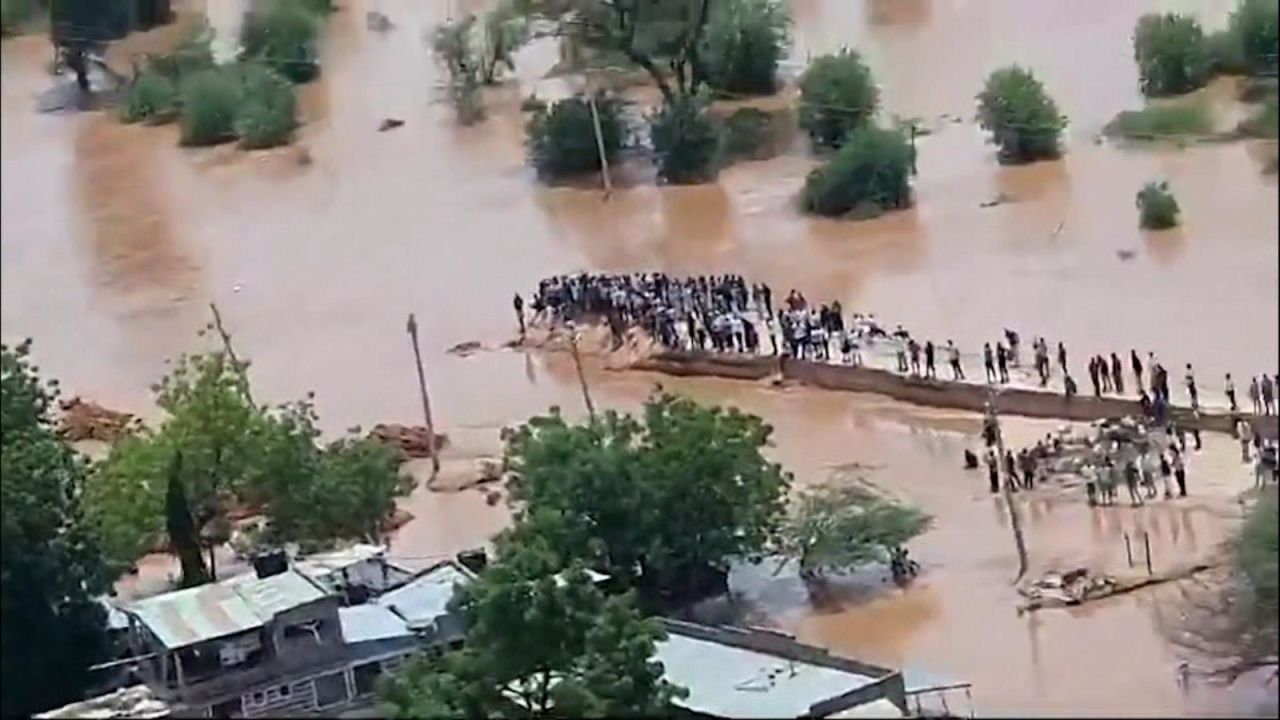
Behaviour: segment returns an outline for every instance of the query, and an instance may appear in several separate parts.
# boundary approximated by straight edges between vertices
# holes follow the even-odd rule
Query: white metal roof
[[[367,604],[355,606],[339,608],[339,617],[343,638],[346,643],[354,643],[414,636],[404,619],[389,609],[378,605]]]
[[[735,646],[669,632],[667,639],[657,644],[655,658],[663,663],[665,680],[688,689],[688,696],[675,702],[692,711],[723,718],[793,718],[806,714],[813,705],[875,682],[875,678],[848,671],[806,663]]]
[[[889,700],[885,697],[871,702],[858,705],[837,712],[827,717],[840,720],[856,718],[860,719],[865,718],[869,719],[878,718],[900,718],[908,716]]]
[[[225,581],[172,592],[138,601],[122,608],[132,613],[167,647],[171,649],[242,632],[262,626],[278,613],[324,598],[327,594],[303,574],[291,569],[263,579],[251,574],[229,579]]]
[[[396,589],[383,594],[374,600],[374,604],[393,610],[412,626],[419,627],[430,625],[438,618],[448,614],[448,604],[453,596],[455,586],[468,584],[474,577],[463,568],[453,563],[443,563]]]
[[[297,560],[295,564],[296,568],[317,579],[321,579],[333,573],[350,568],[361,563],[384,554],[384,550],[381,546],[366,544],[356,544],[336,551],[313,554]]]
[[[66,718],[89,718],[105,720],[112,720],[118,718],[129,718],[140,720],[170,717],[170,708],[166,703],[158,698],[146,685],[136,685],[82,701],[69,704],[34,716],[41,719],[58,720]]]

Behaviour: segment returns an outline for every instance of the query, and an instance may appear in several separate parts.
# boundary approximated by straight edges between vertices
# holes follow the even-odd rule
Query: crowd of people
[[[531,301],[534,318],[545,321],[603,320],[608,324],[617,348],[630,328],[639,327],[666,349],[770,354],[857,366],[864,365],[873,345],[893,351],[895,371],[920,378],[938,379],[937,363],[945,363],[952,381],[967,380],[962,353],[951,339],[940,345],[916,338],[900,324],[889,330],[872,314],[852,313],[847,316],[839,301],[814,305],[794,288],[775,307],[773,290],[765,283],[747,283],[742,276],[733,274],[677,278],[661,272],[624,274],[571,274],[542,279]],[[1171,402],[1170,372],[1150,351],[1144,360],[1135,349],[1128,350],[1128,369],[1134,381],[1128,394],[1136,397],[1146,415],[1163,425]],[[1061,375],[1062,391],[1068,396],[1078,395],[1079,388],[1069,369],[1068,348],[1060,341],[1052,351],[1045,337],[1035,337],[1031,343],[1034,377],[1041,387],[1048,387],[1055,371]],[[1007,327],[995,345],[984,343],[981,355],[988,384],[1011,383],[1011,369],[1020,367],[1020,335]],[[1126,368],[1121,353],[1090,356],[1087,371],[1094,396],[1126,395]],[[1251,378],[1246,391],[1255,415],[1275,415],[1280,393],[1280,375],[1261,375]],[[1200,388],[1191,363],[1186,365],[1183,383],[1192,409],[1200,410]],[[1232,412],[1240,411],[1234,381],[1228,372],[1222,389]],[[513,300],[522,331],[524,327],[524,299],[517,294]]]

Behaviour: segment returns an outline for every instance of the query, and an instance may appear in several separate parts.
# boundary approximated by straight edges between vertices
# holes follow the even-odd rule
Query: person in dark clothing
[[[911,375],[921,376],[921,347],[913,337],[908,343],[908,351]]]
[[[1057,347],[1057,356],[1058,362],[1064,374],[1068,371],[1067,364],[1067,352],[1063,343],[1060,340]]]
[[[1111,379],[1107,362],[1100,354],[1096,358],[1100,380],[1103,392],[1111,392],[1112,388]]]
[[[1012,452],[1006,449],[1004,459],[1005,469],[1007,480],[1011,485],[1011,489],[1016,490],[1022,484],[1018,472],[1017,463]]]
[[[1194,441],[1194,449],[1198,451],[1202,450],[1202,444],[1201,431],[1199,425],[1199,413],[1195,412],[1195,421],[1190,430]]]
[[[925,364],[925,370],[926,376],[932,379],[936,379],[935,354],[935,347],[930,339],[924,346]]]
[[[958,349],[950,339],[947,343],[947,348],[949,356],[949,362],[952,372],[953,380],[965,380],[965,375],[961,363],[960,353]]]
[[[1124,394],[1123,375],[1123,371],[1121,361],[1113,351],[1110,355],[1111,363],[1111,372],[1113,385],[1117,394]]]
[[[1179,497],[1186,497],[1186,472],[1183,458],[1180,453],[1176,452],[1173,455],[1173,463],[1174,475],[1179,491]]]
[[[1185,382],[1189,395],[1192,409],[1195,410],[1199,408],[1198,390],[1191,363],[1187,363],[1186,368]]]
[[[1036,465],[1036,460],[1032,453],[1024,447],[1018,454],[1019,465],[1023,481],[1023,487],[1028,490],[1033,490]]]
[[[984,343],[983,354],[984,368],[986,375],[986,379],[988,383],[994,383],[997,378],[994,362],[994,353],[989,343]]]
[[[1139,404],[1145,417],[1151,417],[1152,409],[1151,399],[1145,390],[1139,387]]]
[[[1009,368],[1009,354],[1003,343],[998,343],[996,349],[996,356],[999,375],[999,382],[1008,384],[1009,380],[1008,366]]]
[[[1134,462],[1130,461],[1125,464],[1123,470],[1125,482],[1131,501],[1131,505],[1136,507],[1142,505],[1143,501],[1139,489],[1139,480],[1137,468]]]
[[[976,454],[970,449],[966,448],[964,451],[964,465],[965,469],[977,469],[979,465],[979,460]]]
[[[1171,466],[1165,454],[1161,451],[1159,459],[1159,465],[1162,478],[1162,482],[1165,489],[1165,498],[1171,497],[1171,488],[1169,480],[1172,472]]]
[[[1143,365],[1138,355],[1135,350],[1131,349],[1130,360],[1135,379],[1135,385],[1140,391],[1143,387],[1143,381],[1142,377],[1143,369]]]
[[[518,320],[520,334],[523,339],[526,333],[526,328],[524,314],[524,301],[520,294],[516,293],[513,298],[513,307]]]
[[[1019,366],[1019,352],[1020,338],[1017,332],[1007,328],[1004,331],[1005,337],[1009,347],[1009,361],[1011,365],[1015,367]]]
[[[989,448],[986,457],[986,463],[988,468],[989,484],[990,492],[994,494],[1000,492],[999,479],[999,467],[994,450]]]
[[[1238,412],[1238,407],[1235,386],[1230,373],[1226,373],[1224,386],[1225,394],[1228,399],[1231,412]]]
[[[1078,392],[1077,384],[1070,374],[1064,376],[1064,393],[1067,398],[1073,398]]]
[[[766,284],[761,283],[761,294],[764,306],[764,309],[767,314],[771,315],[773,314],[772,305],[772,295],[770,287]]]
[[[1096,356],[1090,360],[1088,367],[1089,376],[1095,393],[1095,397],[1101,397],[1101,388],[1099,378],[1099,369]]]

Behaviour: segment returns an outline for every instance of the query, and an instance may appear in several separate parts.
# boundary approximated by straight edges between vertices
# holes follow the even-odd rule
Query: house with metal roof
[[[310,555],[298,559],[293,563],[293,567],[332,591],[345,595],[349,604],[358,604],[409,581],[415,577],[415,573],[387,560],[384,547],[368,544],[355,544],[338,550]]]
[[[821,648],[802,644],[789,637],[769,631],[707,626],[669,619],[662,620],[668,637],[656,645],[655,659],[663,663],[665,680],[685,688],[689,693],[674,704],[689,715],[712,718],[816,718],[839,717],[904,717],[907,709],[902,673],[832,654]]]

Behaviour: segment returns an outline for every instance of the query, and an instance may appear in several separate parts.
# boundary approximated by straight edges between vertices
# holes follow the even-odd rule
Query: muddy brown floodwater
[[[148,390],[170,356],[200,347],[195,332],[216,300],[252,370],[258,394],[283,402],[315,389],[327,430],[418,418],[416,387],[403,325],[408,311],[418,314],[437,419],[463,452],[492,452],[498,428],[557,404],[580,415],[580,395],[564,357],[501,351],[454,357],[444,349],[473,338],[496,346],[513,332],[510,297],[546,275],[577,269],[736,272],[901,321],[914,331],[974,348],[1009,326],[1065,342],[1075,358],[1102,351],[1155,350],[1171,368],[1192,361],[1205,385],[1231,370],[1238,378],[1277,368],[1277,213],[1275,177],[1261,174],[1259,147],[1246,143],[1159,150],[1094,144],[1096,133],[1116,111],[1139,104],[1129,42],[1132,23],[1155,3],[992,0],[793,0],[797,61],[848,43],[868,55],[891,113],[921,117],[936,132],[921,139],[916,208],[871,222],[847,223],[801,218],[790,203],[812,162],[802,154],[735,166],[709,187],[619,189],[607,203],[594,191],[540,188],[524,164],[518,102],[555,55],[535,46],[521,54],[520,84],[491,91],[487,122],[459,129],[433,89],[438,79],[421,35],[447,12],[447,2],[351,0],[328,22],[323,75],[303,91],[304,126],[295,147],[262,153],[177,149],[174,128],[125,127],[104,113],[35,113],[36,97],[50,88],[48,43],[31,37],[3,41],[0,219],[0,322],[5,340],[34,335],[40,365],[76,393],[111,407],[153,416]],[[734,584],[768,621],[850,654],[974,681],[975,703],[983,713],[1249,713],[1264,694],[1255,687],[1181,689],[1174,683],[1179,656],[1163,630],[1178,615],[1176,588],[1139,592],[1083,609],[1015,615],[1014,559],[1003,507],[983,492],[984,480],[959,469],[960,451],[978,431],[974,417],[928,411],[870,397],[610,372],[588,363],[598,404],[635,409],[653,384],[761,414],[777,428],[775,454],[805,482],[820,481],[853,462],[871,466],[870,478],[935,514],[938,526],[912,546],[926,573],[907,592],[840,589],[816,608],[787,574],[742,572]],[[1191,465],[1192,499],[1139,509],[1088,510],[1077,495],[1039,497],[1023,505],[1035,568],[1085,561],[1115,569],[1123,561],[1122,532],[1151,531],[1155,563],[1208,555],[1236,524],[1234,495],[1250,482],[1225,439],[1213,439]],[[1014,60],[1034,67],[1072,121],[1064,161],[1001,169],[971,119],[973,95],[993,67]],[[406,503],[418,518],[398,533],[392,552],[411,563],[480,543],[506,521],[478,492],[419,493]],[[1153,178],[1169,178],[1184,209],[1182,228],[1157,235],[1138,231],[1132,195]],[[1200,10],[1209,26],[1221,24],[1228,1],[1168,3]],[[366,30],[364,12],[375,8],[396,24],[386,34]],[[1018,421],[1008,432],[1033,438],[1047,425]],[[387,116],[406,121],[399,130],[376,132]],[[1000,191],[1016,202],[979,208]]]

